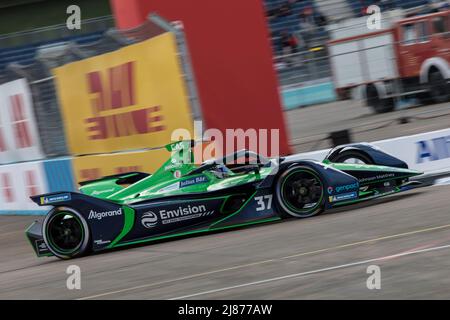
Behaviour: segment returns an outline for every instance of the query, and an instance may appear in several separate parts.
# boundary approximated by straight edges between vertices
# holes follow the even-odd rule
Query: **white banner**
[[[371,143],[377,146],[386,152],[406,162],[411,169],[422,171],[426,174],[430,174],[447,171],[450,171],[450,128],[437,131],[430,132],[407,136],[373,142]],[[299,154],[287,157],[288,160],[303,159],[311,159],[321,161],[324,159],[330,149]]]
[[[30,200],[30,196],[36,195],[49,192],[48,191],[45,174],[42,162],[32,162],[4,165],[0,166],[0,214],[13,214],[20,213],[24,214],[28,213],[31,214],[47,210],[43,207],[38,207],[35,203]]]
[[[404,161],[408,164],[411,169],[422,171],[428,174],[444,171],[450,171],[450,128],[442,130],[391,139],[379,141],[374,143],[383,150]]]
[[[0,164],[41,159],[44,157],[41,148],[38,132],[34,115],[30,91],[27,83],[25,79],[20,79],[0,85]]]

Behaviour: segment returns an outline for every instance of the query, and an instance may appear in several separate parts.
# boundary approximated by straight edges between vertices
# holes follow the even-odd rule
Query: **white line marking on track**
[[[98,298],[110,295],[122,293],[145,288],[166,284],[179,281],[186,280],[218,273],[225,272],[248,267],[264,264],[281,260],[330,251],[364,244],[411,235],[432,231],[443,229],[450,228],[450,224],[445,225],[421,229],[403,233],[380,237],[331,247],[287,256],[265,260],[219,269],[206,272],[189,275],[173,279],[152,283],[145,284],[133,287],[116,290],[79,298],[76,300],[85,300]]]
[[[242,284],[238,285],[220,288],[196,293],[177,297],[168,300],[177,300],[200,296],[234,289],[256,285],[265,284],[265,283],[277,281],[309,275],[339,269],[355,266],[361,265],[377,261],[396,258],[410,255],[433,251],[450,248],[450,245],[445,245],[443,246],[435,247],[413,251],[409,251],[387,256],[371,259],[359,261],[351,263],[345,264],[324,268],[298,273],[272,278]]]
[[[270,259],[268,260],[260,261],[253,263],[245,264],[222,269],[214,270],[207,272],[190,275],[184,277],[180,277],[175,279],[167,280],[154,283],[151,283],[138,286],[112,291],[90,296],[79,298],[75,300],[85,300],[92,299],[114,294],[121,293],[154,286],[185,280],[212,274],[229,271],[233,270],[247,267],[276,261],[276,259]]]
[[[384,240],[407,236],[425,232],[438,230],[441,229],[450,228],[450,224],[445,225],[416,230],[408,232],[397,234],[382,237],[351,243],[337,246],[313,251],[286,256],[278,259],[287,259],[312,254],[320,253],[336,249],[340,249],[369,243]]]

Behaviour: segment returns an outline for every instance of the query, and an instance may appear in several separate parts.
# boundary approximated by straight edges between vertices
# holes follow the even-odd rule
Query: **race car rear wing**
[[[84,219],[89,226],[89,230],[94,240],[99,239],[107,239],[112,240],[118,237],[126,226],[132,226],[134,222],[134,210],[129,207],[109,200],[96,198],[82,193],[74,192],[59,192],[33,196],[31,199],[40,206],[52,206],[48,214],[70,210],[75,212]],[[46,255],[49,253],[43,241],[42,229],[43,227],[43,221],[39,221],[31,226],[27,231],[27,236],[38,255]],[[99,250],[108,246],[111,242],[103,241],[95,243],[92,244],[94,250]]]
[[[30,198],[31,200],[40,206],[55,205],[59,205],[64,204],[71,201],[72,199],[72,192],[56,192],[54,193],[50,193],[32,196]]]

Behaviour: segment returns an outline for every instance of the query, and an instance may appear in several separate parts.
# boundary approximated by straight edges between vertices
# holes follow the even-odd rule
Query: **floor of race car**
[[[36,217],[0,216],[0,299],[36,298],[79,299],[169,299],[178,298],[211,299],[381,299],[450,298],[450,197],[450,186],[432,186],[413,190],[386,198],[336,210],[314,218],[288,221],[158,243],[63,262],[55,258],[36,258],[24,234],[25,227]],[[81,268],[81,290],[68,290],[66,268],[74,264]],[[369,275],[366,268],[371,265],[378,265],[381,271],[381,289],[368,290],[366,284]]]

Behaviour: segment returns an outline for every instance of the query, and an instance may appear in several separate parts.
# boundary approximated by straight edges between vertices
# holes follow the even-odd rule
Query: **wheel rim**
[[[317,175],[309,171],[303,170],[296,170],[285,177],[281,187],[281,199],[288,208],[294,212],[300,214],[307,214],[317,209],[321,204],[323,196],[323,189],[321,181]]]
[[[69,254],[74,252],[80,248],[84,240],[84,228],[79,218],[74,213],[62,211],[53,216],[48,223],[47,232],[47,237],[54,250],[65,254]]]

